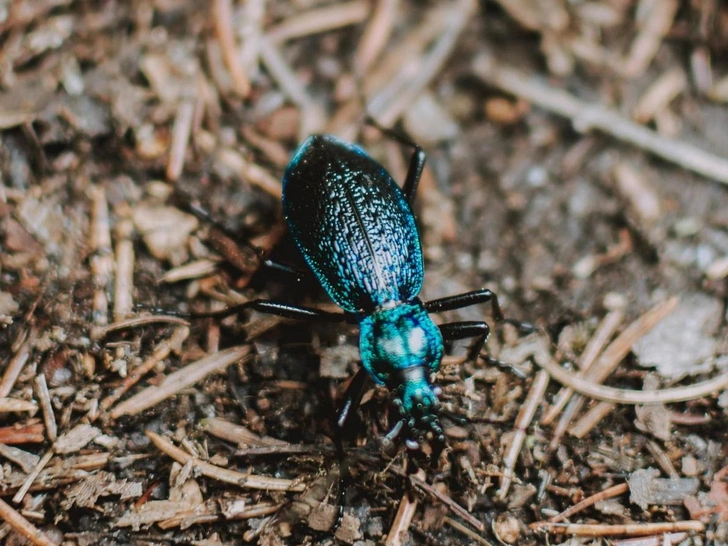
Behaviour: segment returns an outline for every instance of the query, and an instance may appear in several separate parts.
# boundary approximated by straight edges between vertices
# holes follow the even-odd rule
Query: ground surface
[[[588,527],[551,528],[550,542],[627,544],[626,536],[647,535],[642,544],[726,544],[728,507],[725,376],[727,372],[728,178],[728,9],[718,1],[486,2],[258,2],[20,0],[0,4],[0,367],[0,479],[4,543],[21,544],[21,530],[36,544],[324,544],[339,541],[361,544],[545,543],[546,536],[532,526],[576,505],[575,512],[559,519]],[[338,466],[331,439],[333,410],[358,362],[356,327],[309,325],[248,313],[222,320],[184,320],[186,315],[266,296],[306,305],[331,305],[315,282],[261,267],[261,255],[302,267],[285,231],[280,209],[280,177],[297,143],[312,132],[332,132],[360,142],[400,181],[405,180],[407,150],[362,125],[364,103],[379,123],[405,131],[429,153],[416,207],[427,264],[423,300],[486,287],[498,293],[507,316],[535,323],[539,332],[524,336],[508,325],[495,327],[486,350],[512,367],[462,361],[465,345],[453,347],[439,374],[449,449],[437,465],[407,485],[401,452],[392,460],[382,452],[380,439],[390,428],[387,391],[369,388],[347,451],[354,479],[346,497],[347,513],[335,540],[327,530],[336,496]],[[562,387],[541,366],[588,367],[588,386],[605,400],[645,402],[653,389],[668,404],[569,403],[570,421],[555,410]],[[435,316],[437,321],[492,319],[487,305]],[[219,229],[184,212],[191,202],[203,206],[240,248]],[[691,394],[679,388],[698,383],[707,387]],[[600,382],[632,392],[599,390]],[[600,533],[610,538],[567,538]]]

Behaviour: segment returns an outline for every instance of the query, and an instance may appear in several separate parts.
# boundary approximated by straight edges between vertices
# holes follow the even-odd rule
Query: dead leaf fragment
[[[362,539],[363,535],[360,529],[361,523],[359,519],[348,514],[344,514],[341,523],[335,533],[335,538],[347,544],[353,544],[357,541]]]
[[[689,512],[692,519],[699,520],[705,522],[715,521],[716,516],[719,523],[723,523],[728,522],[728,484],[725,480],[728,473],[728,467],[724,467],[713,475],[713,480],[710,486],[710,490],[707,494],[703,493],[696,495],[688,495],[684,500],[684,504]]]
[[[524,485],[516,485],[512,487],[508,507],[509,510],[516,510],[522,508],[532,497],[536,495],[537,491],[536,487],[531,484]]]
[[[651,505],[681,505],[687,495],[693,495],[697,493],[700,482],[695,478],[681,478],[677,479],[657,478],[660,474],[659,470],[651,468],[637,470],[630,475],[628,482],[630,490],[630,501],[644,509]]]
[[[19,311],[19,305],[10,293],[0,291],[0,317],[5,316],[10,317]]]
[[[186,502],[175,502],[163,500],[161,501],[151,501],[144,504],[137,510],[128,512],[117,520],[116,525],[120,527],[132,527],[135,531],[143,526],[170,519],[174,517],[190,515],[193,513],[192,507]]]
[[[133,220],[137,230],[141,233],[145,243],[153,256],[161,260],[168,260],[175,265],[184,262],[187,256],[185,245],[189,236],[198,226],[198,220],[193,216],[184,213],[174,207],[145,205],[141,205],[135,208],[133,215]]]
[[[564,3],[558,0],[538,1],[540,0],[499,0],[498,3],[514,18],[522,25],[531,30],[547,30],[560,31],[565,29],[569,23],[569,15],[565,8]]]
[[[521,535],[521,526],[519,520],[511,514],[503,513],[494,520],[492,527],[495,536],[502,542],[508,544],[516,544]]]
[[[665,441],[671,440],[671,415],[664,404],[647,404],[636,406],[635,411],[637,419],[635,423],[638,429],[651,434],[656,438]],[[644,380],[643,390],[657,390],[660,386],[659,378],[654,374],[648,374]]]
[[[719,300],[701,293],[692,293],[682,297],[679,305],[674,311],[634,344],[633,350],[638,357],[640,365],[644,367],[655,367],[659,375],[665,378],[678,378],[707,372],[711,366],[711,357],[715,354],[717,347],[715,333],[722,317],[722,304]]]
[[[55,451],[60,454],[73,453],[80,450],[94,440],[98,436],[102,434],[101,430],[88,424],[80,424],[58,438],[54,444]]]
[[[129,482],[126,480],[121,480],[117,481],[115,476],[109,472],[99,471],[74,485],[66,491],[65,497],[61,504],[64,510],[67,510],[74,506],[86,507],[91,508],[95,506],[98,498],[102,496],[119,495],[122,501],[129,498],[137,498],[141,496],[143,492],[142,484],[138,482]]]

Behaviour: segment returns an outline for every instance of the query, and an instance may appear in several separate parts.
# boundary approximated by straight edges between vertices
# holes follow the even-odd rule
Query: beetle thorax
[[[438,328],[432,321],[420,302],[402,304],[381,310],[366,317],[360,322],[360,349],[363,365],[380,384],[385,384],[391,388],[395,388],[403,382],[401,370],[416,367],[432,372],[438,370],[442,354],[442,338]]]

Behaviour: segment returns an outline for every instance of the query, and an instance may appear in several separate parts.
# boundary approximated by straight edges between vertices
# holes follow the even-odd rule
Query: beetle
[[[428,314],[489,302],[496,322],[504,319],[496,294],[486,288],[426,302],[419,298],[424,276],[423,254],[412,207],[426,158],[423,148],[401,135],[373,124],[384,133],[413,148],[406,179],[401,189],[389,173],[361,147],[328,134],[311,135],[298,147],[284,173],[282,185],[283,212],[291,236],[307,264],[329,296],[341,309],[340,313],[269,300],[253,300],[225,310],[225,314],[250,309],[298,320],[355,323],[359,324],[361,367],[347,389],[338,415],[336,442],[338,451],[342,456],[341,435],[361,401],[367,376],[390,390],[398,413],[397,423],[386,436],[387,442],[403,435],[409,454],[436,463],[445,445],[445,436],[439,420],[439,390],[430,377],[439,370],[445,341],[475,337],[468,356],[477,357],[489,334],[489,325],[483,321],[462,321],[436,325]],[[428,442],[432,453],[427,455],[421,449]]]

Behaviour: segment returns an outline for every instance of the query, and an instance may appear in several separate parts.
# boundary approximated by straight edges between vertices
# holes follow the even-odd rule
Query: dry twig
[[[182,173],[184,168],[185,157],[192,131],[193,120],[195,109],[195,101],[190,98],[181,102],[178,106],[172,130],[172,138],[170,149],[169,157],[166,169],[166,179],[172,182],[177,181]]]
[[[158,449],[182,465],[191,463],[202,475],[218,481],[235,485],[243,488],[276,491],[285,491],[300,492],[305,490],[305,484],[299,481],[270,477],[238,472],[219,467],[196,458],[172,444],[168,439],[148,430],[146,434]]]
[[[369,14],[369,3],[362,0],[353,0],[348,2],[328,5],[324,7],[316,8],[295,15],[279,24],[269,29],[267,33],[267,38],[276,44],[292,39],[329,31],[363,22]]]
[[[133,243],[131,239],[133,228],[133,223],[128,219],[124,219],[117,224],[116,233],[117,237],[116,252],[116,256],[114,302],[114,320],[118,321],[129,317],[133,311],[133,283],[135,259]]]
[[[678,302],[678,298],[674,297],[656,306],[642,315],[628,327],[607,347],[602,355],[586,370],[580,374],[591,385],[601,383],[613,372],[628,353],[635,342],[653,328],[657,323],[674,310]],[[555,430],[554,436],[550,444],[550,448],[554,449],[573,418],[582,408],[584,401],[579,395],[570,400]],[[547,368],[551,374],[552,368],[558,368],[559,372],[568,373],[551,361],[538,364]],[[579,389],[573,388],[573,382],[565,383],[552,373],[551,375],[560,382],[576,391],[580,392]]]
[[[220,45],[225,63],[231,76],[235,93],[241,98],[245,98],[249,95],[251,88],[249,80],[238,57],[233,30],[233,26],[232,0],[215,0],[213,7],[213,22],[216,36]]]
[[[608,488],[586,498],[564,511],[548,519],[548,521],[552,523],[556,523],[564,520],[601,501],[616,497],[629,491],[629,486],[625,482]]]
[[[603,536],[641,536],[672,532],[679,532],[683,531],[701,533],[705,530],[704,524],[698,521],[689,520],[685,521],[658,523],[604,525],[600,524],[579,524],[543,522],[536,522],[529,526],[533,531],[557,534],[566,534],[576,536],[594,537]]]
[[[103,339],[107,335],[112,332],[122,330],[129,328],[137,328],[159,323],[164,324],[176,324],[184,326],[189,326],[189,322],[183,318],[166,315],[147,315],[133,318],[120,321],[101,328],[94,328],[91,333],[91,338],[96,341]]]
[[[208,375],[217,372],[242,359],[251,358],[250,354],[252,349],[249,345],[235,347],[210,355],[179,370],[169,375],[158,385],[151,386],[115,407],[109,414],[111,418],[115,419],[123,415],[133,415],[145,410],[174,395],[183,389],[193,385],[200,381]]]
[[[579,359],[578,364],[579,369],[584,372],[590,368],[623,320],[623,311],[615,310],[607,314],[602,320],[587,344]],[[568,388],[562,388],[556,397],[554,403],[550,406],[541,419],[541,424],[546,425],[550,424],[558,415],[567,403],[573,394],[573,390]]]
[[[440,71],[452,52],[461,34],[477,8],[477,3],[472,0],[457,0],[451,7],[444,25],[444,30],[428,53],[416,63],[409,62],[387,86],[370,99],[367,105],[367,112],[385,127],[392,126],[405,110],[423,90],[427,87]]]
[[[91,200],[91,219],[90,246],[93,252],[90,262],[94,285],[93,312],[93,323],[98,326],[106,326],[108,322],[108,308],[109,304],[107,295],[110,291],[113,275],[114,262],[111,243],[110,220],[106,193],[103,187],[99,185],[92,185],[88,190]]]
[[[44,469],[55,453],[54,449],[50,448],[40,459],[33,470],[29,473],[24,482],[13,497],[13,502],[17,503],[21,502],[35,480],[43,469]]]
[[[682,402],[701,398],[728,388],[728,373],[720,374],[709,380],[687,386],[649,391],[622,389],[609,387],[594,383],[565,370],[556,364],[551,362],[538,363],[557,381],[583,395],[595,399],[618,404],[628,404],[633,405]]]
[[[50,441],[53,442],[57,439],[57,427],[54,410],[53,410],[45,376],[43,373],[39,373],[34,380],[36,394],[40,402],[47,436]]]
[[[493,546],[492,543],[487,540],[481,536],[451,518],[446,516],[443,520],[443,523],[449,525],[455,529],[462,533],[471,539],[484,546]]]
[[[576,438],[582,439],[592,430],[597,426],[599,422],[615,409],[615,404],[602,401],[596,404],[586,412],[568,429],[570,434]],[[573,412],[569,412],[570,417]]]
[[[15,531],[37,546],[57,546],[57,544],[49,539],[42,531],[37,528],[19,513],[1,499],[0,500],[0,520],[4,521],[10,525]]]
[[[300,140],[312,133],[319,132],[323,125],[324,118],[322,109],[315,102],[276,46],[265,36],[260,39],[260,51],[261,59],[272,77],[276,80],[281,89],[295,105],[299,107],[302,114],[302,119],[299,131]]]
[[[33,334],[28,336],[28,339],[22,344],[8,364],[3,374],[2,380],[0,383],[0,398],[5,398],[10,394],[21,371],[29,359],[32,348],[32,341],[35,335]]]
[[[27,424],[29,425],[0,427],[0,444],[11,445],[30,443],[40,443],[45,440],[44,431],[44,426],[39,423]]]
[[[515,432],[507,452],[504,458],[503,471],[499,493],[499,499],[504,500],[508,493],[514,472],[515,465],[526,438],[526,431],[530,424],[539,406],[543,401],[544,395],[549,382],[549,375],[542,369],[536,376],[533,382],[526,399],[523,404],[514,424]]]
[[[6,398],[0,398],[0,413],[23,412],[36,413],[39,405],[32,401],[4,397]]]
[[[409,478],[413,484],[439,501],[449,508],[454,515],[462,519],[474,528],[482,532],[486,529],[482,522],[476,518],[460,505],[451,498],[429,484],[418,475],[411,476]]]
[[[145,375],[153,369],[173,351],[179,351],[182,344],[189,334],[189,328],[186,326],[177,327],[169,339],[165,339],[154,349],[153,354],[140,365],[134,368],[124,380],[122,384],[118,387],[109,395],[100,402],[100,409],[103,413],[106,411],[134,385]]]
[[[406,491],[400,501],[398,509],[391,527],[384,544],[387,546],[402,546],[407,538],[407,534],[417,508],[418,502],[416,498],[410,496]],[[418,477],[424,478],[424,473],[421,469],[418,473]]]
[[[238,29],[241,42],[239,57],[242,65],[245,71],[253,76],[257,70],[257,66],[259,62],[259,55],[260,39],[263,34],[262,26],[265,18],[266,0],[247,0],[242,7],[242,21]]]
[[[359,42],[354,63],[355,69],[360,77],[364,76],[375,59],[376,60],[386,44],[390,36],[396,20],[396,15],[400,4],[400,0],[379,0]]]
[[[201,430],[223,440],[237,444],[239,446],[248,446],[280,448],[291,446],[286,442],[268,437],[262,437],[252,432],[242,425],[237,425],[219,418],[210,418],[202,420],[199,425]]]
[[[583,133],[593,130],[598,130],[606,133],[617,139],[647,151],[679,166],[728,185],[728,161],[686,142],[662,136],[651,130],[623,117],[616,111],[598,104],[583,101],[564,91],[540,82],[533,78],[496,60],[492,55],[485,54],[479,57],[473,63],[473,72],[487,83],[516,96],[527,100],[549,111],[571,119],[573,125],[576,130]]]

